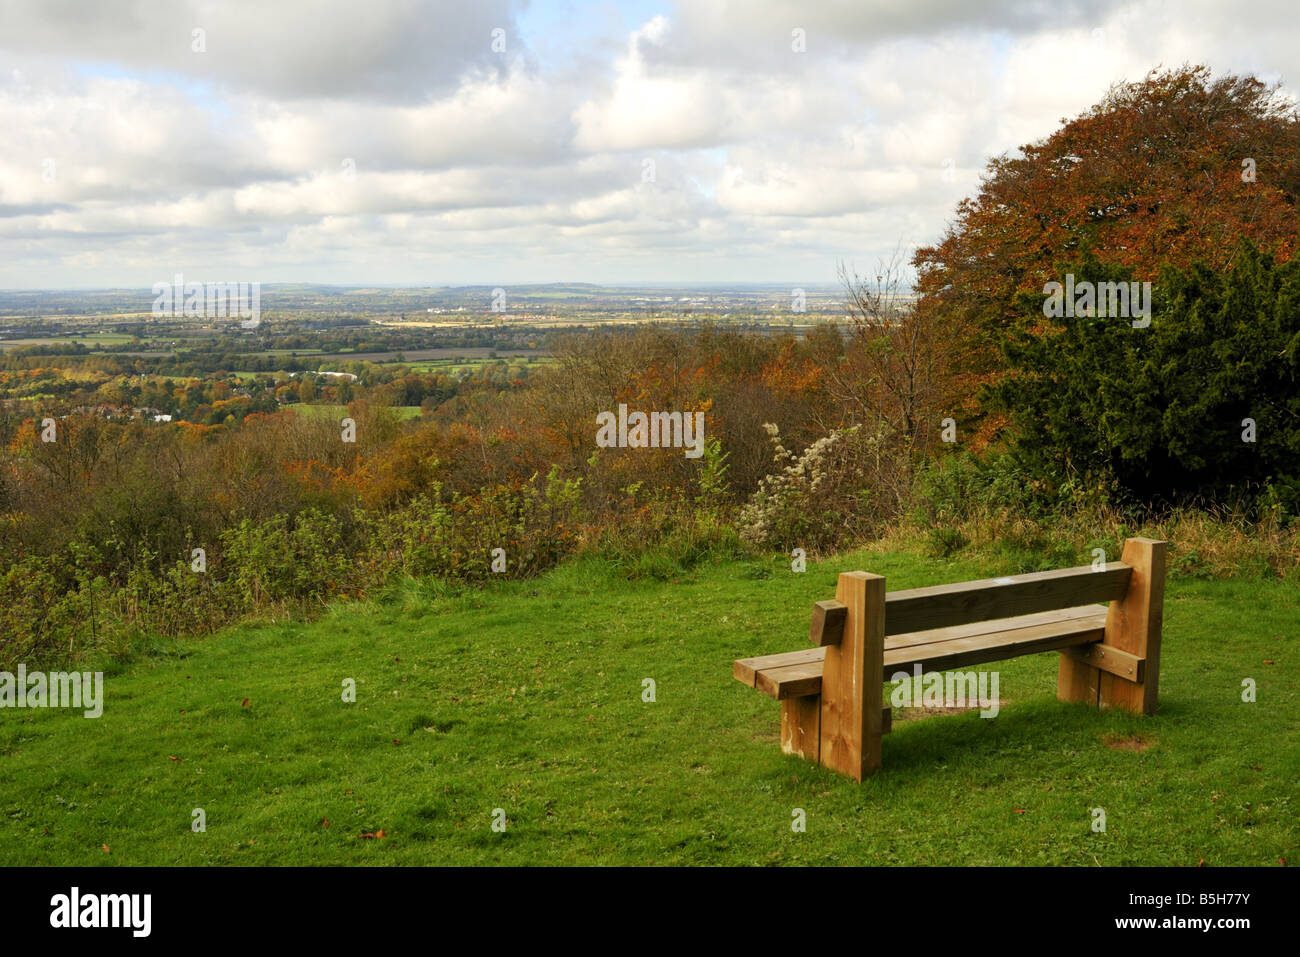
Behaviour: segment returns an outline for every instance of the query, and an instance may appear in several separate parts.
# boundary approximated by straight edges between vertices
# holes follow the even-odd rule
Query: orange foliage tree
[[[1142,81],[1115,85],[1097,105],[1042,140],[1021,148],[1019,155],[993,158],[977,196],[960,202],[955,220],[938,244],[917,250],[914,259],[921,298],[995,336],[1016,320],[1015,294],[1036,291],[1088,248],[1101,263],[1131,268],[1134,279],[1154,280],[1164,261],[1182,269],[1196,260],[1218,270],[1227,267],[1244,237],[1286,262],[1294,255],[1297,238],[1296,196],[1300,195],[1300,119],[1288,97],[1252,77],[1228,75],[1212,80],[1208,66],[1151,71]],[[994,353],[980,352],[986,362]]]

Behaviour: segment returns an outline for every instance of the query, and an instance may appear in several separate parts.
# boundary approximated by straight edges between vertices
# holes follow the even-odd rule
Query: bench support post
[[[1123,598],[1110,602],[1102,647],[1122,653],[1120,659],[1136,658],[1143,663],[1133,671],[1142,680],[1134,680],[1088,663],[1096,647],[1066,649],[1060,656],[1058,671],[1058,699],[1065,701],[1084,701],[1096,707],[1118,707],[1137,713],[1151,714],[1155,711],[1163,609],[1166,542],[1151,539],[1134,538],[1126,540],[1120,560],[1132,570],[1127,590]]]
[[[820,764],[820,721],[821,695],[809,695],[781,699],[781,746],[784,753],[796,756]]]
[[[1126,541],[1121,560],[1133,569],[1128,591],[1122,600],[1111,602],[1107,616],[1105,645],[1146,660],[1142,681],[1130,681],[1111,673],[1099,673],[1099,707],[1118,707],[1134,713],[1153,714],[1156,710],[1160,647],[1162,634],[1166,542],[1134,537]]]
[[[859,571],[839,574],[835,599],[847,608],[842,637],[838,645],[828,645],[823,669],[819,734],[820,764],[860,781],[880,768],[883,727],[883,669],[886,591],[884,577]]]
[[[1099,694],[1101,670],[1077,657],[1063,651],[1059,656],[1057,696],[1059,700],[1069,702],[1081,701],[1095,707],[1099,704]]]

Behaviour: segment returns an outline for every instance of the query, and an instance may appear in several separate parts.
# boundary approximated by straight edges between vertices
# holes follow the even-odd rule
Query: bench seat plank
[[[963,625],[897,634],[886,638],[885,647],[887,651],[891,649],[937,643],[944,641],[1002,633],[1041,624],[1060,623],[1106,615],[1109,607],[1104,604],[1091,604],[1077,607],[1047,611],[1010,618],[987,620]]]
[[[944,671],[1078,645],[1104,641],[1106,617],[1103,613],[1054,623],[1033,625],[989,634],[892,649],[887,646],[884,655],[885,674],[887,679],[897,671],[910,671],[919,663],[922,672]]]
[[[818,660],[785,665],[775,668],[767,667],[756,672],[755,688],[779,701],[786,698],[820,694],[824,661]]]
[[[887,680],[897,671],[911,672],[917,664],[923,673],[948,670],[1035,653],[1103,641],[1107,608],[1103,605],[1088,606],[898,635],[885,640],[884,673]],[[734,678],[776,699],[819,694],[821,690],[821,671],[826,652],[824,646],[784,653],[736,660],[733,667]]]
[[[815,662],[820,666],[826,654],[826,647],[815,647],[784,653],[739,659],[734,662],[733,674],[736,679],[751,687],[756,687],[757,671],[780,668],[785,666]]]

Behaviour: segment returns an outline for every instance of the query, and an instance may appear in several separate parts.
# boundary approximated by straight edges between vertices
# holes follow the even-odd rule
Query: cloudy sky
[[[0,288],[149,286],[180,272],[197,281],[466,284],[562,281],[833,281],[837,259],[862,265],[936,239],[960,198],[973,192],[986,158],[1039,138],[1096,101],[1114,80],[1139,78],[1156,65],[1206,62],[1217,72],[1247,72],[1300,89],[1300,23],[1293,0],[1142,0],[623,0],[603,3],[535,0],[2,0],[0,9]]]

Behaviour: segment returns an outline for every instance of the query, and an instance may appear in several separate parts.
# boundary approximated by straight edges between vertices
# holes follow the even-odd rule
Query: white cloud
[[[148,284],[172,272],[254,268],[263,280],[478,282],[482,281],[664,279],[831,280],[838,258],[872,263],[899,245],[933,241],[990,156],[1036,140],[1099,99],[1112,82],[1187,61],[1284,80],[1300,31],[1282,1],[1232,8],[1202,0],[965,3],[961,0],[758,2],[739,8],[722,0],[680,3],[612,37],[608,17],[545,19],[551,34],[527,36],[513,1],[456,4],[416,0],[218,5],[138,0],[122,5],[14,1],[0,12],[0,286]],[[190,53],[190,29],[207,29],[208,54]],[[495,26],[506,30],[506,53],[489,49]],[[806,53],[790,48],[795,26],[807,31]]]

